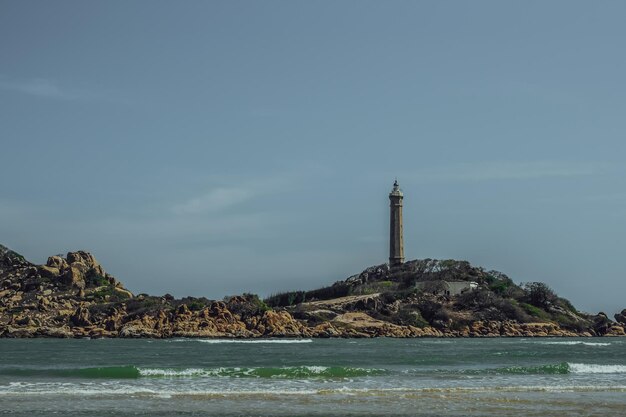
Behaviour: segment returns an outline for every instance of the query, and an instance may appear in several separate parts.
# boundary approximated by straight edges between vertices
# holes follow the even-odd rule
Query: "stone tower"
[[[389,195],[390,203],[390,252],[389,263],[391,267],[404,264],[403,222],[403,216],[402,212],[403,204],[403,194],[399,187],[397,180],[394,183],[392,191]]]

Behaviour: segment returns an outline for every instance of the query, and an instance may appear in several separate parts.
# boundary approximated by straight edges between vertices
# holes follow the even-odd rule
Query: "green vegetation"
[[[450,269],[456,267],[458,264],[460,262],[453,259],[446,259],[448,260],[443,260],[439,261],[439,267],[442,269]]]
[[[575,331],[580,332],[586,331],[588,327],[584,320],[580,320],[568,315],[559,314],[555,316],[555,321],[559,323],[563,328]]]
[[[92,287],[111,286],[111,284],[107,278],[94,272],[95,271],[90,271],[85,278],[85,282],[87,287]]]
[[[397,324],[404,325],[410,325],[415,327],[422,328],[428,326],[429,322],[422,316],[419,309],[419,305],[413,304],[401,307],[396,315],[391,317],[393,322]]]
[[[260,298],[257,294],[249,293],[244,293],[242,296],[249,302],[253,304],[258,310],[259,312],[263,312],[271,310],[271,307],[268,305],[262,300]]]
[[[519,322],[527,322],[532,320],[515,299],[503,297],[488,289],[480,289],[467,292],[457,297],[455,303],[455,307],[459,310],[473,310],[477,319],[486,320],[515,320]]]
[[[241,296],[226,299],[226,303],[229,310],[235,314],[237,314],[243,319],[256,315],[261,315],[266,311],[271,310],[271,307],[259,298],[257,294],[245,293]]]
[[[142,297],[137,297],[130,299],[126,301],[126,306],[129,316],[134,317],[140,316],[146,313],[151,313],[159,309],[164,308],[172,308],[171,304],[167,304],[162,303],[161,297],[149,296]]]
[[[264,300],[267,305],[273,307],[293,306],[306,301],[323,300],[338,298],[350,295],[351,285],[341,282],[331,286],[309,291],[296,291],[274,294]]]
[[[91,294],[92,297],[97,300],[108,300],[112,297],[113,297],[115,293],[112,286],[107,286],[98,289]]]
[[[578,310],[574,307],[570,301],[564,298],[559,297],[556,301],[557,304],[566,310],[571,312],[575,314],[579,314]]]
[[[442,304],[435,302],[431,300],[425,300],[420,302],[417,306],[419,310],[422,317],[432,324],[436,321],[446,322],[450,320],[450,317],[448,312]]]
[[[376,293],[387,292],[393,292],[398,287],[398,283],[387,280],[383,281],[376,281],[368,282],[364,284],[350,288],[348,295],[367,295]]]
[[[530,304],[526,303],[520,303],[519,305],[523,308],[525,312],[534,317],[539,318],[543,320],[547,320],[551,317],[543,310],[542,309]]]
[[[543,283],[539,282],[531,282],[523,284],[523,288],[527,294],[527,299],[529,303],[537,307],[546,308],[552,306],[556,302],[558,298],[552,289],[547,285]]]
[[[500,295],[504,295],[511,285],[513,281],[498,280],[500,281],[496,281],[489,285],[489,289],[495,293],[496,294]]]
[[[213,302],[205,297],[185,297],[179,300],[173,300],[172,304],[174,307],[178,307],[183,304],[187,305],[188,309],[192,311],[199,311],[208,306]]]
[[[111,302],[120,302],[129,299],[129,295],[127,293],[120,291],[116,291],[115,287],[109,284],[99,288],[91,293],[91,298],[92,297],[96,300],[103,300]]]

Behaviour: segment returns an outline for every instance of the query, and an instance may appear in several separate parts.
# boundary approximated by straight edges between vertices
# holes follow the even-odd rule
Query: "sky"
[[[615,313],[626,307],[624,261],[626,237],[626,56],[624,52],[626,3],[619,1],[446,1],[183,1],[0,1],[0,242],[40,264],[53,254],[82,249],[92,252],[108,271],[135,293],[205,296],[214,299],[249,291],[265,296],[280,291],[321,287],[388,260],[389,193],[396,176],[404,193],[404,230],[406,259],[460,259],[508,274],[515,282],[543,281],[584,311]]]

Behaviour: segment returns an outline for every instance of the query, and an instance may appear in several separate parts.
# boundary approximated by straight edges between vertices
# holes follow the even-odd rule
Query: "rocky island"
[[[371,267],[358,274],[319,290],[288,292],[274,295],[263,300],[252,294],[228,297],[221,300],[191,297],[177,299],[170,295],[158,296],[131,293],[121,282],[107,272],[89,252],[79,251],[49,257],[45,265],[33,264],[17,253],[0,245],[0,337],[9,338],[45,337],[66,338],[133,338],[208,337],[233,338],[287,337],[475,337],[594,336],[624,336],[626,324],[626,309],[615,315],[612,321],[604,312],[593,315],[580,312],[567,300],[559,297],[545,284],[535,282],[517,285],[504,274],[475,267],[464,261],[430,259],[409,261],[390,267],[388,263]]]

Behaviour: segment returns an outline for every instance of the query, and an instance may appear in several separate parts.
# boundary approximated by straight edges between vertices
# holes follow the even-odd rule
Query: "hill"
[[[277,294],[262,300],[251,293],[219,300],[191,297],[177,299],[167,294],[163,296],[134,295],[118,280],[106,272],[92,254],[80,251],[49,257],[45,265],[33,264],[17,253],[0,245],[0,337],[345,337],[424,337],[545,336],[623,336],[626,323],[626,309],[615,316],[615,322],[605,314],[590,315],[577,311],[569,301],[559,297],[545,284],[533,282],[518,286],[504,274],[475,267],[464,261],[427,259],[410,261],[393,270],[386,264],[375,266],[330,286],[311,291],[299,291]]]

